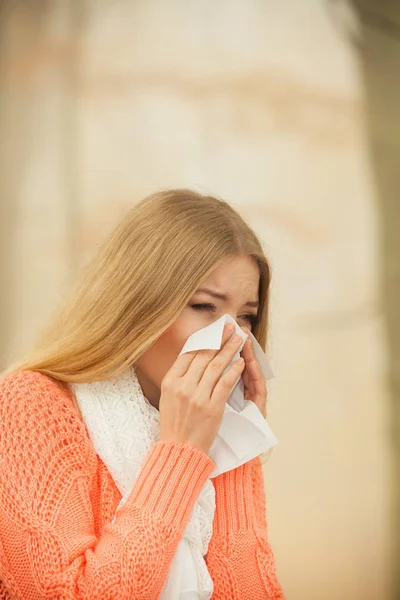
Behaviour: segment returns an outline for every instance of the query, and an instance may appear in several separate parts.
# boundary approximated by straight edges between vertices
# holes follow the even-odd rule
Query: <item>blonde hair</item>
[[[174,189],[153,194],[135,205],[103,244],[92,260],[82,269],[79,277],[64,298],[59,308],[26,359],[8,370],[32,370],[40,372],[62,382],[88,382],[105,379],[121,372],[130,365],[135,365],[142,355],[175,321],[203,280],[224,260],[235,255],[247,255],[253,257],[259,267],[260,275],[259,298],[259,321],[252,332],[265,351],[267,333],[270,268],[257,236],[236,211],[226,201],[185,189]]]

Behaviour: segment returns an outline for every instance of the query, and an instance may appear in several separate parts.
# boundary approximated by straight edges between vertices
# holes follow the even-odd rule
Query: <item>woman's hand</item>
[[[243,326],[242,329],[248,336],[240,354],[245,360],[245,368],[242,374],[245,389],[244,392],[244,398],[247,400],[253,400],[265,418],[267,417],[267,389],[265,379],[261,369],[261,367],[255,356],[252,345],[249,329]]]
[[[227,324],[224,329],[221,348],[217,350],[204,350],[188,352],[179,356],[165,376],[161,384],[161,392],[159,408],[160,412],[160,441],[170,441],[181,442],[200,449],[207,454],[216,437],[222,418],[226,402],[235,383],[241,375],[245,365],[244,359],[240,358],[236,361],[225,371],[240,346],[242,340],[239,335],[237,340],[229,339],[234,331],[233,325]]]

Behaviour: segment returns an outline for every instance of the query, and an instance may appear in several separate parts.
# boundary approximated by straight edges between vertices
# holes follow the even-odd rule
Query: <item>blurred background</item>
[[[400,1],[367,0],[0,0],[0,368],[4,368],[27,350],[79,269],[131,204],[159,188],[186,186],[226,198],[257,231],[273,268],[269,353],[276,375],[269,388],[268,420],[280,441],[265,467],[269,537],[276,557],[278,574],[288,600],[381,600],[400,599],[400,407],[400,163]]]

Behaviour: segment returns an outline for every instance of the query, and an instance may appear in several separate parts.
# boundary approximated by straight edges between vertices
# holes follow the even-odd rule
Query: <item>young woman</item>
[[[215,462],[207,455],[216,437],[232,385],[242,375],[245,386],[245,398],[253,400],[266,418],[267,388],[249,336],[241,352],[242,358],[227,368],[240,344],[225,325],[221,349],[179,354],[188,336],[227,313],[245,330],[251,330],[262,348],[266,347],[270,269],[256,235],[227,202],[187,190],[172,190],[152,195],[133,207],[84,270],[28,359],[7,371],[0,383],[0,598],[26,600],[146,600],[165,598],[169,600],[243,600],[280,599],[284,597],[276,575],[274,556],[268,542],[262,468],[259,456],[241,466],[210,479]],[[93,445],[74,390],[90,389],[90,385],[122,385],[129,386],[131,406],[146,411],[146,427],[118,433],[134,445],[153,438],[125,503],[121,504],[122,493]],[[178,555],[179,544],[191,520],[201,523],[201,496],[207,488],[215,497],[211,536],[197,532],[204,545],[200,558],[213,589],[199,581],[186,593],[170,572],[174,559],[185,574],[184,555]]]

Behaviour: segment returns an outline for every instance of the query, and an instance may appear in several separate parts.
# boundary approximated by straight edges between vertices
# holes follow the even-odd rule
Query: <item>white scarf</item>
[[[122,496],[118,509],[126,502],[149,452],[155,442],[159,440],[160,418],[159,411],[149,403],[143,392],[134,369],[130,367],[120,375],[98,382],[78,384],[69,384],[75,395],[84,420],[96,451],[108,468]],[[213,583],[204,560],[212,534],[212,524],[215,508],[215,489],[209,478],[202,488],[196,501],[188,523],[170,566],[169,574],[159,598],[163,600],[209,600],[213,592]]]
[[[159,598],[163,600],[209,600],[213,592],[213,583],[204,560],[212,534],[212,525],[215,509],[215,489],[210,479],[243,464],[276,444],[277,440],[261,413],[252,401],[243,399],[243,383],[240,377],[229,397],[217,437],[209,452],[209,456],[215,461],[215,468],[202,488],[193,508],[190,518],[169,569],[169,574]],[[69,384],[75,395],[94,447],[110,472],[122,496],[118,509],[125,503],[131,492],[143,465],[154,443],[159,441],[160,421],[159,411],[145,398],[134,368],[130,367],[121,374],[102,381],[78,384]],[[210,325],[199,330],[190,336],[181,352],[220,347],[223,327],[226,322],[234,322],[237,333],[242,336],[242,344],[231,361],[236,359],[247,337],[230,315],[226,314]],[[266,380],[274,376],[266,357],[254,336],[250,333],[256,357],[259,361]]]

